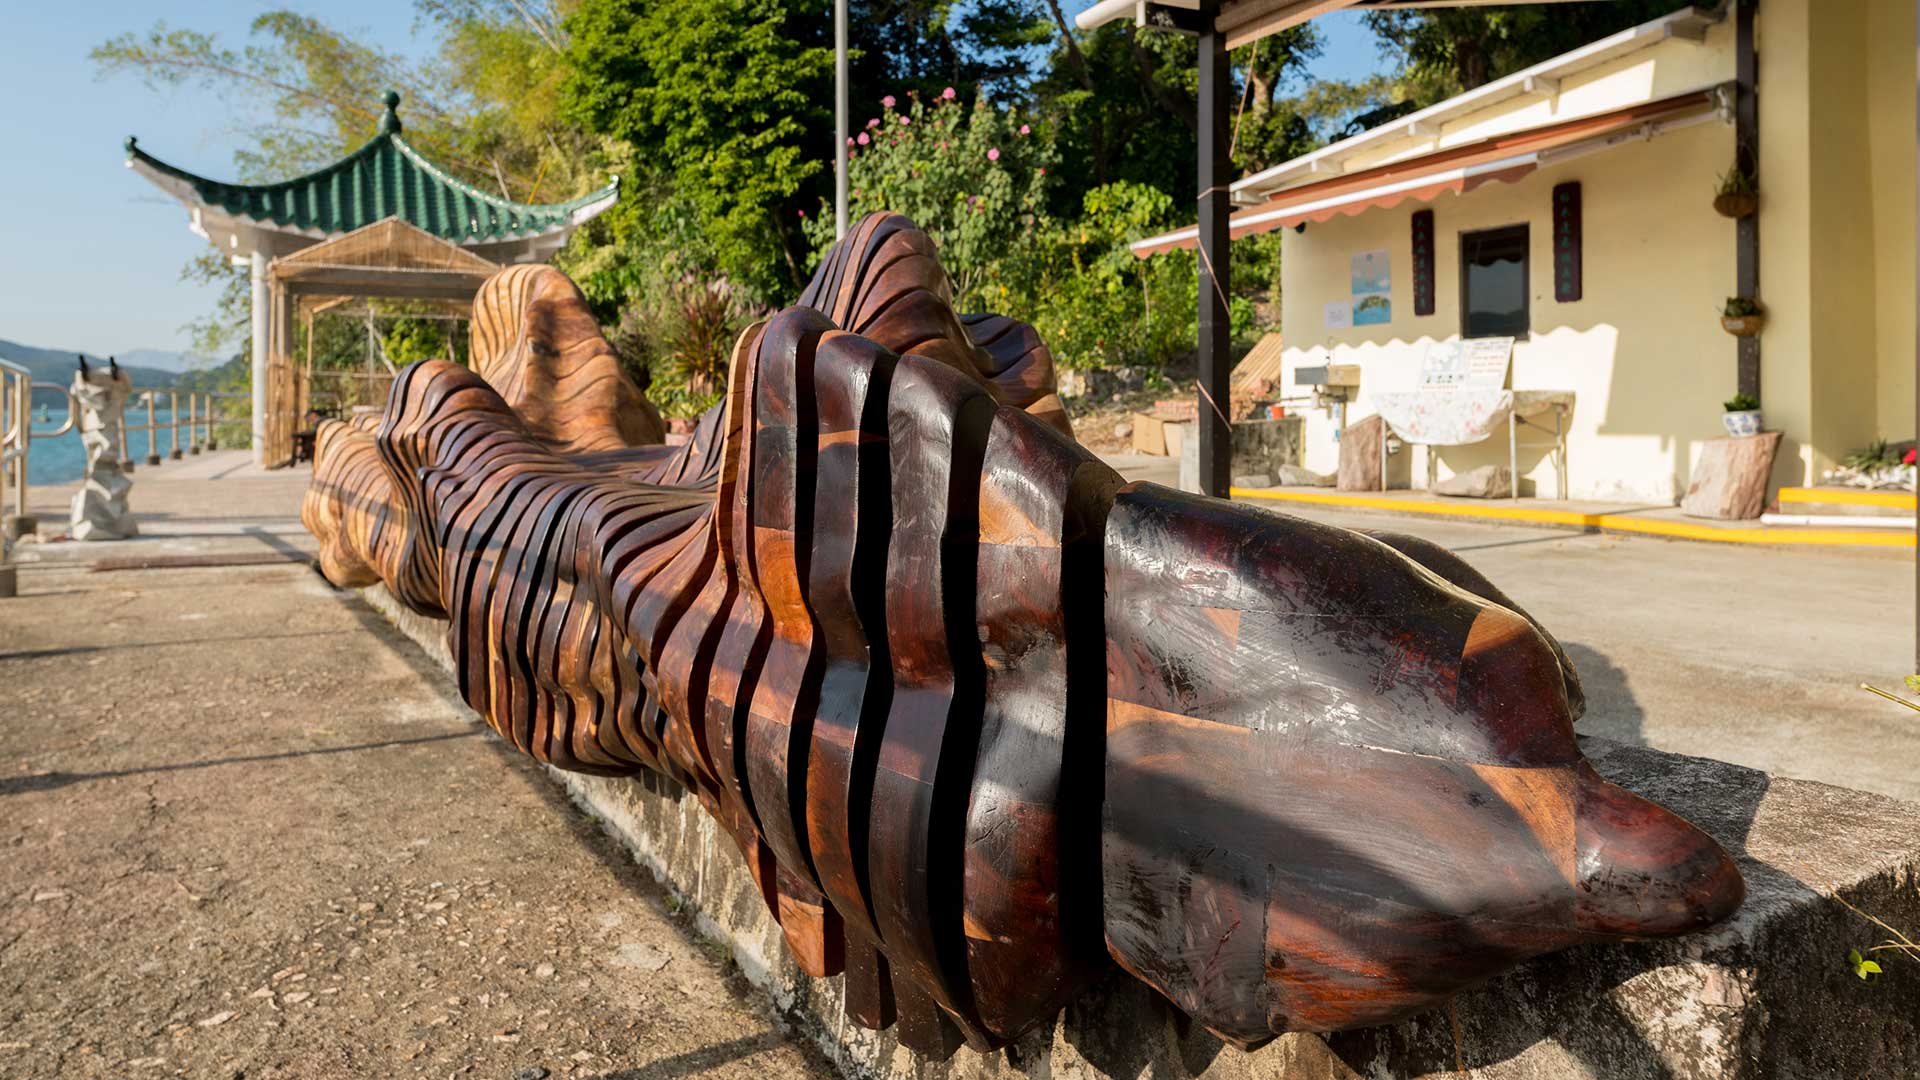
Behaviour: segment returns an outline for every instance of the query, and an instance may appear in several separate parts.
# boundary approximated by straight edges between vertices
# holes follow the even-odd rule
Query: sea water
[[[47,421],[41,421],[37,401],[33,417],[33,436],[28,457],[28,483],[32,485],[80,485],[85,474],[85,453],[78,432],[73,430],[58,436],[42,434],[57,429],[65,419],[63,402],[51,404]],[[129,431],[126,436],[126,454],[138,467],[144,465],[148,451],[148,434],[143,431]],[[125,423],[131,428],[148,424],[148,413],[144,402],[136,402],[125,411]],[[164,458],[172,451],[172,428],[154,432],[156,452]],[[184,454],[194,440],[185,427],[186,411],[183,406],[183,425],[180,431],[181,447]],[[159,424],[170,424],[173,414],[164,403],[155,410]]]

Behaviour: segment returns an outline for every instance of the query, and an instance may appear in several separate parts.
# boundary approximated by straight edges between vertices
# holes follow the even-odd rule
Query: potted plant
[[[1765,319],[1764,311],[1757,302],[1745,297],[1730,297],[1726,301],[1721,312],[1721,324],[1727,332],[1737,337],[1750,337],[1759,333],[1764,325]]]
[[[1751,173],[1736,164],[1721,177],[1713,205],[1717,212],[1726,217],[1736,219],[1744,218],[1758,212],[1758,194],[1755,180]]]
[[[1729,436],[1738,437],[1747,437],[1760,434],[1763,428],[1759,401],[1750,395],[1739,393],[1724,403],[1723,425]]]

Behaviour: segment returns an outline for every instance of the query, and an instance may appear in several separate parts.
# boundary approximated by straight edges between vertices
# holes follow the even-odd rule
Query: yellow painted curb
[[[1867,506],[1913,511],[1917,508],[1915,494],[1893,491],[1874,491],[1858,489],[1816,489],[1793,487],[1784,487],[1779,490],[1779,500],[1781,504],[1794,503]]]
[[[1526,507],[1482,506],[1313,491],[1277,491],[1234,487],[1229,492],[1235,497],[1351,508],[1559,526],[1725,543],[1914,548],[1915,536],[1907,531],[1878,532],[1835,529],[1762,527],[1732,528],[1701,523],[1642,518],[1620,514],[1596,514]]]

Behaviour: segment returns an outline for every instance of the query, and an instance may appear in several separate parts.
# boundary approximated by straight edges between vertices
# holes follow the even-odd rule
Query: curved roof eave
[[[342,235],[374,221],[396,216],[432,234],[462,246],[485,246],[565,234],[611,207],[620,195],[617,175],[606,186],[562,203],[520,204],[482,190],[451,175],[416,150],[396,131],[385,131],[333,164],[288,180],[262,185],[233,184],[206,178],[167,163],[142,150],[131,135],[126,141],[126,165],[189,207],[201,207],[251,222],[257,228],[316,239]],[[402,159],[436,189],[426,192],[417,182],[409,192],[403,171],[380,158]],[[340,186],[354,186],[352,209],[340,205]],[[303,203],[313,214],[288,214],[284,208]],[[449,215],[457,211],[466,222],[464,229]],[[368,184],[378,184],[382,190],[367,193]],[[363,204],[371,193],[372,212]]]

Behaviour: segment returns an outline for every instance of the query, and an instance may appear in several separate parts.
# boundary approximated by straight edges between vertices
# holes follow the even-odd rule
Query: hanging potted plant
[[[1723,425],[1729,436],[1738,437],[1747,437],[1760,434],[1763,429],[1759,400],[1742,392],[1724,403]]]
[[[1727,332],[1737,337],[1750,337],[1758,334],[1764,326],[1765,318],[1763,309],[1753,300],[1743,297],[1729,297],[1721,312],[1721,324]]]
[[[1744,218],[1758,212],[1758,195],[1756,182],[1752,174],[1736,164],[1721,177],[1717,194],[1713,204],[1717,212],[1726,217],[1736,219]]]

